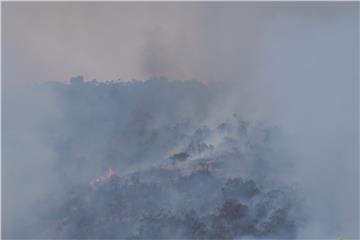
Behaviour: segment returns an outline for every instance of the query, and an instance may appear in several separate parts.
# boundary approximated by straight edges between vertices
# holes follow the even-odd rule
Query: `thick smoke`
[[[2,124],[2,223],[3,238],[153,238],[216,238],[247,239],[270,238],[331,239],[338,237],[359,239],[358,91],[359,43],[358,3],[242,3],[92,3],[3,3]],[[46,81],[64,81],[68,76],[79,74],[104,80],[120,77],[127,79],[155,77],[147,81],[115,82],[89,81],[77,76],[68,83]],[[169,81],[159,76],[166,76],[170,79],[196,79],[200,81]]]
[[[275,176],[283,155],[276,152],[281,136],[280,130],[275,127],[247,121],[235,113],[229,116],[227,121],[214,124],[205,124],[211,110],[227,92],[217,84],[205,85],[196,81],[169,81],[165,79],[151,79],[143,82],[135,81],[129,83],[85,81],[80,77],[74,77],[69,84],[59,83],[49,83],[35,86],[35,99],[49,101],[49,95],[53,100],[54,112],[42,107],[52,104],[39,102],[26,106],[29,112],[43,114],[35,115],[34,124],[41,124],[42,134],[35,125],[28,137],[39,136],[47,146],[41,145],[35,137],[26,144],[17,141],[27,138],[22,131],[16,133],[5,131],[6,140],[12,138],[21,145],[27,145],[30,149],[23,149],[22,153],[9,152],[9,145],[4,146],[6,160],[3,168],[8,169],[12,165],[6,161],[29,162],[26,170],[19,170],[20,176],[5,172],[5,186],[10,186],[9,181],[18,181],[17,193],[5,188],[5,205],[10,209],[4,215],[4,238],[115,238],[156,239],[172,238],[193,239],[230,239],[248,236],[262,238],[294,238],[305,222],[306,218],[301,210],[302,200],[293,187]],[[35,102],[31,97],[21,102]],[[37,151],[39,156],[29,154]],[[23,185],[19,181],[30,181]],[[14,124],[5,119],[6,124]]]

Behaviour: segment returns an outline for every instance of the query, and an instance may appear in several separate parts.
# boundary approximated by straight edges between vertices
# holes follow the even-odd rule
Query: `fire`
[[[100,183],[105,181],[109,179],[113,176],[115,175],[115,174],[114,170],[110,167],[109,167],[106,172],[105,175],[96,176],[96,177],[92,182],[91,180],[91,185],[99,184]]]

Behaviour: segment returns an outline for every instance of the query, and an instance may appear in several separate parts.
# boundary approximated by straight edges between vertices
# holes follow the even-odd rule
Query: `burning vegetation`
[[[94,185],[102,183],[108,180],[115,174],[112,168],[108,168],[105,175],[102,176],[102,175],[97,176],[92,182],[91,180],[91,185],[96,186]]]
[[[61,179],[62,187],[58,195],[44,196],[44,201],[36,207],[39,211],[34,214],[36,220],[18,230],[36,238],[93,239],[234,239],[243,237],[264,238],[294,238],[303,220],[300,209],[301,204],[295,190],[275,178],[278,153],[272,150],[278,130],[249,122],[236,115],[216,125],[204,124],[218,94],[215,86],[203,85],[197,82],[172,82],[164,80],[151,80],[144,82],[122,83],[108,83],[86,82],[81,79],[72,79],[70,84],[49,84],[44,87],[56,93],[64,118],[48,126],[52,134],[50,140],[57,157],[57,174]],[[97,175],[101,169],[105,169],[101,175]]]
[[[101,183],[92,188],[83,187],[84,189],[64,202],[61,207],[49,215],[50,228],[42,234],[59,238],[100,238],[163,239],[175,238],[186,239],[232,239],[244,236],[249,236],[261,238],[271,238],[275,237],[287,239],[295,237],[298,222],[297,203],[293,197],[293,192],[287,188],[262,189],[252,180],[245,180],[241,178],[225,178],[210,171],[206,168],[200,168],[188,174],[183,174],[182,170],[173,170],[163,167],[159,167],[136,173],[123,177],[107,173],[108,178],[101,178]]]

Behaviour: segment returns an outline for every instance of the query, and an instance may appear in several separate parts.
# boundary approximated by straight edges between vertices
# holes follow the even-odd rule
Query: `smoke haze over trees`
[[[109,238],[166,239],[173,238],[202,239],[237,238],[246,236],[261,237],[294,238],[304,222],[301,200],[293,187],[279,181],[272,170],[281,162],[275,151],[278,129],[247,121],[235,114],[217,125],[204,125],[211,109],[221,97],[220,87],[215,84],[205,85],[196,81],[169,81],[165,79],[152,79],[143,82],[135,81],[127,83],[115,82],[100,83],[95,81],[87,82],[80,77],[74,77],[69,84],[51,83],[34,86],[37,93],[51,93],[62,115],[41,117],[46,118],[54,117],[52,122],[46,122],[44,136],[54,156],[52,167],[39,166],[30,170],[40,175],[39,181],[43,180],[44,173],[50,171],[54,181],[48,183],[48,192],[42,194],[38,200],[31,203],[28,217],[20,216],[15,225],[5,226],[5,236],[11,237],[58,238]]]
[[[2,6],[2,238],[151,239],[333,239],[339,236],[348,239],[359,239],[359,175],[358,152],[359,7],[357,2],[338,3],[292,2],[247,3],[128,3],[124,2],[88,3],[65,2],[61,3],[18,3],[4,2]]]

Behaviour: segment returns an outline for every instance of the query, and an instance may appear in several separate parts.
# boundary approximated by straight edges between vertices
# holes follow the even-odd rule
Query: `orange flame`
[[[98,184],[105,181],[109,179],[113,176],[115,175],[115,173],[112,168],[108,168],[104,176],[100,176],[102,175],[96,177],[91,183],[91,185]]]

